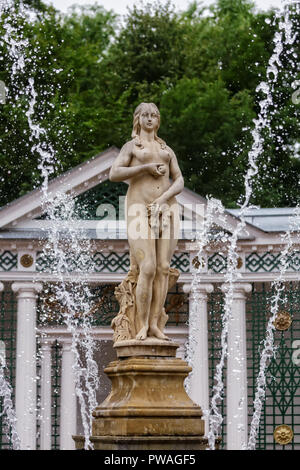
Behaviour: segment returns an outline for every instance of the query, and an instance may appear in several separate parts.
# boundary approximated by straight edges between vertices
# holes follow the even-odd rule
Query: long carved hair
[[[141,129],[139,121],[140,116],[143,110],[146,106],[150,106],[154,111],[156,114],[158,118],[158,126],[154,133],[154,138],[160,145],[162,149],[166,148],[166,144],[162,139],[157,136],[157,132],[159,128],[160,124],[160,113],[157,107],[154,103],[140,103],[142,104],[138,105],[134,112],[133,117],[133,128],[131,136],[135,141],[135,145],[136,145],[141,148],[143,148],[140,137],[140,133]]]

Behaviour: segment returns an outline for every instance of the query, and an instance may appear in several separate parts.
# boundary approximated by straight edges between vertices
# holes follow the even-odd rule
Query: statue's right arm
[[[122,148],[119,154],[116,158],[111,168],[109,176],[110,181],[117,182],[124,181],[133,177],[147,172],[147,168],[146,165],[129,166],[132,159],[132,145],[134,145],[132,141],[126,143]]]

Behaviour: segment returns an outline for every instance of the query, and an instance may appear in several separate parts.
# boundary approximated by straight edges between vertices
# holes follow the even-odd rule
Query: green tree
[[[236,149],[246,146],[247,138],[243,136],[243,127],[247,125],[253,116],[252,101],[248,93],[241,91],[232,97],[221,80],[207,83],[196,78],[190,79],[184,78],[177,83],[175,87],[164,95],[161,102],[161,110],[163,118],[162,135],[171,142],[180,160],[186,185],[203,195],[210,194],[221,199],[228,205],[242,192],[242,186],[244,163]]]
[[[9,90],[9,96],[5,105],[2,105],[0,119],[0,163],[2,171],[2,179],[0,189],[0,204],[3,204],[23,194],[41,183],[41,173],[39,169],[39,156],[37,152],[33,152],[26,114],[29,107],[28,94],[28,79],[33,77],[37,99],[33,120],[46,130],[47,136],[42,136],[43,148],[47,149],[51,145],[55,150],[56,163],[52,177],[84,160],[88,148],[88,157],[95,153],[93,146],[93,133],[99,133],[97,119],[101,110],[96,106],[99,101],[99,64],[114,34],[116,16],[100,7],[90,7],[81,12],[75,11],[64,19],[53,7],[47,7],[38,0],[33,6],[35,14],[33,19],[23,15],[11,15],[10,23],[16,26],[19,33],[15,39],[19,42],[23,39],[29,41],[25,51],[26,61],[24,73],[11,76],[12,65],[5,42],[1,43],[0,79],[4,81]],[[9,12],[1,19],[0,28],[3,32],[4,21]]]
[[[267,64],[273,48],[273,37],[278,28],[272,11],[258,14],[249,0],[219,0],[208,10],[195,1],[184,13],[177,13],[170,4],[152,3],[130,9],[123,23],[119,23],[116,15],[98,6],[73,9],[69,15],[62,15],[39,0],[28,2],[36,14],[30,18],[16,17],[12,19],[29,43],[26,52],[29,58],[24,75],[11,79],[9,72],[12,65],[3,42],[0,47],[0,79],[7,83],[11,97],[1,109],[0,120],[0,163],[1,167],[0,204],[4,204],[41,183],[37,153],[32,151],[25,112],[28,108],[28,77],[34,77],[37,98],[35,119],[47,130],[48,143],[55,147],[57,159],[53,176],[91,157],[111,145],[121,146],[131,136],[132,112],[141,101],[153,101],[159,106],[162,116],[160,134],[176,152],[188,187],[203,195],[210,194],[221,199],[226,206],[234,207],[244,191],[244,175],[247,168],[248,154],[252,141],[250,131],[259,109],[256,87],[265,77]],[[298,118],[299,107],[291,102],[292,82],[296,77],[287,55],[284,59],[270,115],[269,127],[272,131],[265,134],[265,152],[259,157],[260,172],[254,186],[253,202],[262,206],[279,205],[294,205],[299,198],[299,158],[294,158],[299,129]],[[296,51],[286,50],[290,57]],[[3,31],[3,17],[0,26]]]

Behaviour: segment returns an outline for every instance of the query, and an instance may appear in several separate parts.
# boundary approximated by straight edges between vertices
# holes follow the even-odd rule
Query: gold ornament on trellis
[[[200,266],[202,270],[205,266],[205,262],[203,258],[200,258],[200,261],[197,255],[196,257],[193,258],[192,263],[194,267],[194,268],[198,270],[199,268]]]
[[[21,265],[26,268],[32,267],[34,260],[32,256],[28,254],[25,254],[21,256],[20,261]]]
[[[293,439],[294,433],[293,435],[293,431],[290,426],[283,424],[276,427],[273,434],[275,442],[280,445],[286,445],[290,443]]]
[[[274,323],[275,328],[280,331],[284,331],[288,329],[291,326],[292,322],[292,318],[290,314],[286,311],[279,311],[276,316]]]

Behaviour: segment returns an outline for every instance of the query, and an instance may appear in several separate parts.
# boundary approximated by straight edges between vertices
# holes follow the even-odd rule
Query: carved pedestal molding
[[[207,312],[207,304],[208,294],[212,292],[215,287],[211,284],[207,283],[199,284],[195,286],[187,285],[183,287],[185,292],[190,292],[189,297],[189,338],[190,364],[193,369],[192,373],[189,379],[188,393],[192,400],[197,404],[201,406],[202,410],[209,410],[209,380],[208,357],[208,335]],[[208,431],[207,422],[207,418],[204,418],[206,427],[206,434]]]
[[[50,450],[51,448],[51,404],[51,351],[52,341],[47,338],[41,340],[41,414],[40,429],[41,437],[40,446],[41,450]]]
[[[246,298],[245,294],[251,292],[252,288],[251,284],[243,283],[234,284],[232,306],[231,316],[228,327],[228,349],[227,372],[227,450],[242,450],[247,441],[248,414],[247,405],[247,369],[246,346]],[[222,290],[225,294],[228,288],[228,284],[222,284]]]
[[[36,353],[36,305],[37,293],[42,290],[42,284],[38,283],[24,282],[16,282],[12,284],[12,289],[17,295],[18,300],[17,307],[17,323],[16,366],[16,383],[15,402],[17,421],[17,431],[20,438],[20,446],[21,450],[34,450],[36,447]]]
[[[130,347],[126,344],[115,343],[114,347],[121,347],[121,359],[112,362],[103,370],[112,382],[112,390],[103,403],[97,406],[93,413],[91,441],[95,450],[163,450],[198,450],[207,448],[207,440],[204,436],[204,425],[201,407],[195,404],[186,393],[184,386],[184,381],[192,368],[183,360],[175,356],[176,352],[175,348],[170,349],[169,341],[148,338],[148,340],[129,340],[122,343],[130,343]],[[73,435],[74,440],[78,449],[83,449],[84,437]],[[140,354],[144,347],[144,355]]]
[[[72,435],[76,434],[77,429],[77,416],[76,397],[75,380],[73,367],[74,361],[74,354],[72,350],[72,338],[64,338],[62,342],[63,349],[62,352],[62,365],[61,388],[61,402],[60,407],[61,411],[60,418],[60,450],[71,450],[75,449],[75,444],[72,438]]]
[[[179,359],[185,360],[185,356],[186,352],[185,347],[185,343],[180,343],[176,353],[176,357],[181,358]]]

